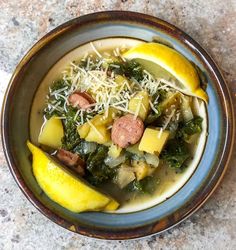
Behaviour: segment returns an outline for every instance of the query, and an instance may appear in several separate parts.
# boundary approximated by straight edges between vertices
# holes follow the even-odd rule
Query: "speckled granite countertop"
[[[184,0],[180,1],[170,0],[109,0],[50,0],[46,1],[38,0],[0,0],[0,103],[2,102],[3,94],[8,82],[10,75],[17,63],[28,49],[47,32],[65,21],[90,12],[106,10],[129,10],[143,12],[156,16],[172,23],[185,31],[200,43],[213,57],[221,68],[233,95],[235,105],[236,107],[236,65],[235,61],[236,55],[236,0],[230,0],[196,0],[192,1]],[[160,235],[133,241],[122,241],[110,242],[86,238],[67,231],[51,222],[37,211],[25,198],[14,181],[9,171],[0,145],[0,249],[21,249],[28,250],[35,249],[39,250],[58,249],[161,249],[236,249],[236,152],[235,150],[229,168],[223,181],[217,190],[207,203],[196,213],[187,220],[176,227]]]

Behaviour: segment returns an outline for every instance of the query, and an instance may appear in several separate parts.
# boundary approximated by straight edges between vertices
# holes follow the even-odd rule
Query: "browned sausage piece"
[[[70,104],[74,107],[78,107],[82,109],[87,109],[91,106],[89,105],[96,102],[95,101],[87,92],[76,92],[70,95],[68,101],[69,99]]]
[[[124,148],[128,147],[130,144],[134,144],[138,142],[140,139],[143,133],[144,129],[144,125],[142,121],[139,117],[135,118],[134,115],[128,114],[126,115],[121,117],[117,119],[114,123],[112,127],[111,137],[113,142],[119,146],[119,147]]]
[[[84,169],[85,164],[83,160],[82,160],[78,154],[70,153],[72,152],[63,149],[59,149],[57,152],[57,158],[64,164],[70,168],[75,171],[80,175],[83,176],[85,174]]]

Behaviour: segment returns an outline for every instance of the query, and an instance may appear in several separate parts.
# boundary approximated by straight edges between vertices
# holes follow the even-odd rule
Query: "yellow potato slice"
[[[144,151],[151,154],[155,154],[159,155],[161,152],[169,136],[169,131],[165,130],[162,131],[158,128],[146,128],[139,144],[139,149],[140,151]]]
[[[61,147],[62,143],[61,141],[64,135],[64,133],[63,126],[61,120],[56,117],[57,116],[53,116],[48,120],[47,120],[43,127],[43,128],[38,138],[38,142],[41,144],[46,145],[52,148],[54,148],[56,149]]]

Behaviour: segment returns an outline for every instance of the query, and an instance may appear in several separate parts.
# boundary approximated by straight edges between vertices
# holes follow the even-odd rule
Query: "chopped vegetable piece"
[[[160,157],[166,161],[169,165],[171,167],[175,168],[179,168],[183,167],[185,162],[190,156],[190,155],[189,151],[184,142],[185,141],[174,139],[170,139],[172,140],[169,140],[164,149],[162,152]]]
[[[135,144],[126,148],[126,152],[127,151],[135,155],[137,155],[141,157],[143,157],[144,153],[144,152],[139,150],[139,143],[138,143],[136,144]]]
[[[118,166],[126,161],[126,155],[124,154],[122,154],[116,158],[110,157],[112,156],[107,156],[104,161],[105,164],[111,168],[113,168],[117,166]]]
[[[129,110],[133,112],[136,116],[139,116],[142,120],[146,120],[145,119],[148,113],[149,109],[149,96],[147,92],[145,91],[139,91],[135,96],[130,99],[129,104]]]
[[[159,163],[159,161],[160,161],[158,156],[154,154],[146,153],[145,152],[144,157],[146,161],[146,162],[154,167],[158,167]]]
[[[144,76],[143,70],[140,64],[137,62],[133,60],[128,60],[130,61],[122,62],[123,63],[117,62],[112,62],[109,66],[108,70],[113,72],[118,75],[124,75],[129,78],[133,78],[138,82],[143,80]]]
[[[74,120],[74,117],[77,111],[77,109],[70,106],[68,107],[68,111],[66,114],[66,119],[63,119],[64,130],[65,132],[64,136],[62,140],[62,147],[67,150],[71,150],[80,142],[80,138],[77,132],[77,128],[76,124]]]
[[[112,158],[116,158],[119,157],[120,154],[122,150],[122,148],[114,144],[112,144],[109,148],[108,155],[112,157]]]
[[[121,189],[128,185],[131,182],[135,179],[135,175],[134,172],[131,167],[125,164],[122,164],[120,168],[118,169],[116,179],[116,183]]]
[[[107,115],[106,113],[104,114],[99,115],[101,114],[99,114],[93,117],[90,121],[94,126],[100,126],[102,125],[109,126],[111,125],[118,114],[119,112],[118,110],[112,107],[111,106],[108,110]]]
[[[103,144],[109,141],[110,141],[110,131],[104,126],[96,126],[95,128],[94,124],[92,127],[91,125],[89,132],[86,137],[85,140],[89,142],[95,142],[99,144]]]
[[[139,144],[139,149],[140,151],[144,151],[151,154],[155,154],[159,155],[161,152],[169,136],[169,131],[160,129],[158,128],[146,128]]]
[[[193,113],[191,108],[192,104],[192,97],[184,96],[182,96],[182,102],[180,106],[181,108],[181,113],[183,117],[184,121],[186,121],[186,122],[192,119],[193,119]]]
[[[196,133],[200,133],[202,130],[202,123],[203,119],[201,117],[197,116],[185,123],[181,122],[179,125],[179,128],[177,132],[176,137],[179,138],[184,139],[185,141],[189,140],[190,136],[196,134]]]
[[[138,181],[143,179],[147,176],[151,175],[154,172],[155,168],[151,168],[151,166],[144,161],[138,160],[133,160],[131,163],[132,167],[133,166],[136,177],[136,178]]]
[[[115,169],[113,169],[109,167],[104,164],[104,161],[107,155],[107,151],[108,151],[107,147],[100,145],[96,151],[90,154],[87,160],[87,169],[90,173],[91,175],[87,177],[89,182],[93,184],[93,185],[97,185],[109,179],[111,179],[114,177],[115,173]]]
[[[105,114],[99,115],[101,114],[99,114],[95,116],[90,120],[89,120],[85,123],[84,124],[77,127],[77,131],[82,139],[84,139],[89,142],[95,142],[99,144],[105,144],[110,141],[110,133],[109,129],[106,128],[111,125],[114,119],[118,113],[119,111],[112,107],[108,109],[108,111],[107,115]]]
[[[79,154],[81,156],[87,155],[96,151],[97,147],[97,143],[91,142],[87,142],[83,140],[81,140],[79,144],[73,149],[73,152]]]
[[[169,115],[170,115],[173,110],[177,110],[177,109],[179,106],[181,102],[181,97],[179,92],[173,94],[171,93],[168,95],[167,96],[165,100],[160,104],[160,109],[162,110],[162,114]]]
[[[162,113],[159,105],[155,107],[156,111],[157,111],[156,113],[152,111],[150,112],[144,122],[145,122],[146,125],[152,124],[153,123],[160,117]]]
[[[41,144],[46,145],[52,148],[56,149],[61,147],[62,145],[62,139],[64,135],[63,125],[62,124],[61,120],[54,116],[53,116],[48,120],[47,120],[38,138],[38,142]]]
[[[88,123],[84,123],[84,124],[77,127],[77,131],[80,137],[80,138],[85,139],[88,134],[90,129],[90,125]]]
[[[139,181],[137,180],[135,180],[129,184],[126,188],[127,191],[131,192],[135,192],[145,194],[151,194],[156,190],[156,186],[157,186],[159,182],[156,178],[151,176],[148,176],[143,179]]]

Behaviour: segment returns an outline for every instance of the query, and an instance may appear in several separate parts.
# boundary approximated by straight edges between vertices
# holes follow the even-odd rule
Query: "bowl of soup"
[[[24,194],[44,215],[61,226],[80,234],[103,239],[128,239],[141,237],[161,232],[180,222],[200,207],[214,190],[224,174],[231,150],[234,127],[232,106],[227,86],[215,64],[206,52],[190,37],[172,25],[156,18],[138,13],[117,11],[91,14],[69,21],[49,33],[32,47],[16,68],[6,93],[2,115],[2,136],[6,157],[12,174]]]

